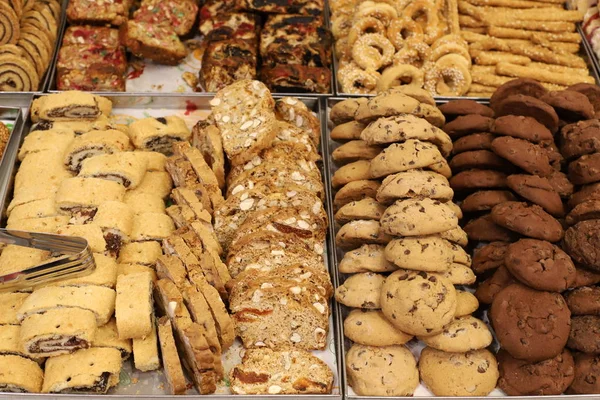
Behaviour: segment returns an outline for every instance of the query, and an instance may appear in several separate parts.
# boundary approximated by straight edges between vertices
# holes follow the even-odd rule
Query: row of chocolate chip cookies
[[[455,149],[468,149],[451,160],[451,166],[461,169],[465,159],[477,160],[468,166],[475,169],[458,173],[450,185],[465,196],[461,205],[464,212],[474,217],[465,228],[471,240],[487,243],[477,249],[474,256],[473,268],[479,275],[490,276],[478,289],[476,294],[481,302],[491,304],[489,316],[502,349],[497,355],[500,367],[499,386],[509,395],[559,394],[565,391],[573,381],[573,357],[565,347],[570,331],[570,311],[560,293],[576,284],[578,273],[569,256],[555,244],[563,238],[563,225],[555,218],[563,218],[565,213],[561,198],[567,198],[572,192],[572,186],[561,172],[563,161],[554,144],[554,135],[561,126],[585,117],[591,107],[584,112],[571,106],[573,98],[586,97],[575,91],[548,92],[535,81],[515,80],[498,89],[491,101],[492,109],[466,102],[451,102],[443,108],[448,117],[458,116],[444,128],[457,140]],[[464,145],[474,137],[485,137],[475,149]],[[533,319],[541,322],[536,327],[526,322]],[[478,115],[461,115],[474,112]]]
[[[463,248],[467,243],[466,233],[458,226],[463,212],[452,202],[453,192],[448,181],[452,174],[446,160],[452,149],[451,139],[440,128],[445,122],[430,95],[423,91],[399,88],[389,90],[371,99],[350,99],[334,104],[329,117],[335,125],[330,138],[341,143],[331,154],[337,168],[331,182],[337,191],[334,201],[338,248],[346,251],[338,266],[345,279],[336,291],[336,300],[349,308],[344,323],[344,335],[353,343],[346,355],[349,384],[356,394],[375,396],[412,396],[421,380],[432,393],[444,396],[488,395],[495,387],[498,376],[497,363],[492,353],[485,349],[493,340],[486,323],[470,315],[480,306],[472,293],[456,289],[455,285],[469,285],[475,283],[475,275],[471,269],[471,259]],[[418,367],[414,355],[419,357]]]

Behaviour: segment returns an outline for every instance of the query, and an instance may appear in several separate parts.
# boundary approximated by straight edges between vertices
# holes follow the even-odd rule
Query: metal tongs
[[[0,276],[0,292],[20,290],[27,289],[41,284],[63,279],[84,276],[93,272],[96,267],[93,256],[86,239],[79,237],[74,237],[54,234],[38,233],[4,229],[0,229],[0,243],[38,249],[48,251],[54,254],[63,254],[63,256],[52,259],[42,264],[23,270]]]

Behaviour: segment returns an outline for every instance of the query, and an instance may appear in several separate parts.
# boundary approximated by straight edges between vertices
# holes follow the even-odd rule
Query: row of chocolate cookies
[[[562,127],[559,138],[560,150],[568,163],[568,175],[576,190],[567,203],[568,213],[564,222],[570,227],[565,231],[564,248],[577,264],[595,273],[600,273],[600,261],[598,257],[600,238],[600,124],[595,108],[600,106],[600,90],[598,86],[586,84],[576,86],[580,93],[573,97],[570,107],[585,118]],[[574,352],[575,366],[575,379],[568,392],[575,394],[600,394],[600,384],[597,379],[600,369],[600,343],[598,334],[600,330],[600,304],[598,300],[600,289],[596,286],[597,280],[568,292],[565,297],[572,314],[570,335],[567,345]]]
[[[491,108],[463,102],[450,103],[443,109],[450,114],[460,114],[464,109],[481,115],[461,117],[445,126],[452,136],[469,135],[457,140],[459,150],[474,137],[485,137],[486,141],[468,157],[463,153],[451,161],[452,166],[461,168],[465,159],[476,160],[469,166],[491,168],[495,170],[460,172],[451,183],[454,189],[463,191],[467,194],[462,203],[463,212],[476,215],[481,212],[490,212],[469,222],[465,228],[471,239],[488,243],[474,251],[474,269],[478,274],[492,275],[478,289],[476,294],[481,302],[491,304],[490,318],[502,348],[498,354],[500,373],[499,387],[509,395],[560,394],[573,382],[573,358],[565,346],[570,332],[570,313],[560,293],[576,284],[578,274],[569,256],[556,245],[563,238],[563,228],[557,219],[565,215],[561,197],[566,198],[572,193],[572,187],[561,171],[562,159],[556,149],[553,135],[562,124],[585,117],[569,108],[571,97],[578,97],[579,93],[548,92],[535,81],[515,80],[499,88],[491,100]],[[534,327],[524,321],[532,318],[545,322]],[[471,121],[479,121],[476,129]],[[486,133],[474,132],[485,129]]]
[[[463,248],[467,244],[466,235],[458,223],[462,211],[452,201],[453,193],[448,181],[451,173],[445,158],[452,152],[451,140],[441,129],[444,119],[431,96],[423,90],[394,88],[371,99],[349,99],[332,106],[330,117],[336,126],[331,133],[331,139],[343,143],[333,151],[332,156],[337,167],[331,183],[337,191],[334,199],[335,219],[338,226],[336,242],[340,249],[347,250],[338,266],[345,279],[336,291],[336,300],[350,309],[344,320],[344,335],[353,342],[346,355],[349,384],[356,394],[375,396],[412,396],[419,385],[419,376],[430,391],[443,396],[488,395],[495,387],[498,375],[497,364],[493,354],[485,349],[493,340],[486,323],[470,315],[479,307],[476,299],[469,291],[459,290],[453,285],[468,285],[475,282],[475,275],[471,269],[471,259]],[[420,353],[418,366],[412,353],[418,353],[423,344],[427,346]]]

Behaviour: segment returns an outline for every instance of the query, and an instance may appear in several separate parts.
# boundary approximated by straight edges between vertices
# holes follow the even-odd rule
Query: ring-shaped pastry
[[[357,39],[361,36],[365,34],[374,33],[385,34],[385,27],[381,21],[373,17],[365,17],[355,21],[350,29],[347,37],[349,46],[353,46]]]
[[[335,39],[339,39],[348,35],[353,25],[352,17],[344,15],[339,15],[332,21],[331,26],[331,31]]]
[[[460,45],[466,49],[468,50],[469,47],[468,44],[461,35],[457,34],[448,34],[450,35],[445,35],[437,39],[431,46],[432,51],[439,47],[448,43],[455,43]]]
[[[433,62],[435,62],[442,57],[449,54],[454,54],[459,55],[465,59],[468,63],[470,67],[471,63],[471,57],[469,51],[459,44],[450,42],[439,46],[436,49],[432,50],[430,60]]]
[[[347,38],[348,37],[343,37],[339,39],[338,39],[335,44],[335,54],[337,59],[342,61],[345,60],[350,60],[352,56],[352,48],[348,45]]]
[[[424,36],[423,31],[420,25],[411,19],[406,17],[394,19],[387,28],[387,36],[398,51],[403,48],[407,39],[412,39],[420,41],[424,41]]]
[[[366,70],[368,69],[377,70],[392,63],[392,59],[395,49],[391,42],[384,35],[372,33],[373,34],[366,34],[359,37],[352,47],[352,58],[360,67]]]
[[[424,71],[411,65],[397,65],[391,66],[385,69],[382,74],[377,85],[377,92],[381,92],[390,88],[399,86],[408,87],[422,88],[424,83]]]
[[[393,62],[395,65],[408,64],[421,69],[429,60],[431,55],[430,47],[425,42],[413,39],[407,39],[405,43],[404,47],[395,54],[393,58]]]
[[[375,3],[371,1],[366,1],[360,5],[354,16],[355,20],[358,20],[365,17],[372,17],[377,19],[381,21],[385,25],[383,26],[388,26],[393,19],[398,18],[398,14],[396,10],[392,5],[385,3]]]
[[[425,42],[430,45],[441,36],[442,36],[444,32],[442,28],[435,3],[431,0],[415,0],[404,8],[402,15],[407,17],[418,23],[421,27],[425,36]]]
[[[425,88],[434,95],[445,96],[463,96],[469,91],[472,81],[469,65],[462,56],[455,54],[448,54],[438,59],[429,70],[425,73]]]
[[[338,81],[340,82],[343,93],[354,94],[374,94],[381,75],[375,70],[364,70],[354,63],[352,62],[339,68],[337,75]]]

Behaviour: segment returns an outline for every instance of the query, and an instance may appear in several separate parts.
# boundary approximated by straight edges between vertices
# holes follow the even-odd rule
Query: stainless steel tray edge
[[[7,204],[7,200],[11,191],[14,178],[14,169],[19,147],[21,143],[24,129],[26,124],[22,108],[10,108],[17,113],[13,128],[0,163],[0,210],[2,215],[4,215]]]

